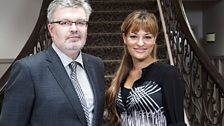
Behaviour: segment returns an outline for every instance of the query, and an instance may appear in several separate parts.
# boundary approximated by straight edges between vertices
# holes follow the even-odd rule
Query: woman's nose
[[[143,46],[144,45],[144,41],[143,38],[140,37],[137,42],[137,43],[139,46]]]

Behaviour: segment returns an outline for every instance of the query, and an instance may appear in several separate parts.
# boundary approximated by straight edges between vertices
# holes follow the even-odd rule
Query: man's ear
[[[53,27],[52,24],[48,24],[47,27],[48,25],[48,30],[51,36],[52,36]]]

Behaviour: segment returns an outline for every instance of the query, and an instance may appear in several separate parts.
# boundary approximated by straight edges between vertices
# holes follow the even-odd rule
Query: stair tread
[[[94,35],[121,35],[121,32],[112,33],[110,32],[107,33],[103,32],[104,33],[88,33],[89,36]]]
[[[113,60],[103,60],[103,62],[106,62],[104,63],[109,62],[120,62],[122,60],[115,60],[111,59]]]
[[[98,23],[103,24],[101,23],[108,24],[113,24],[122,23],[122,21],[90,21],[89,24],[94,24],[94,25]]]
[[[105,45],[103,46],[87,46],[83,48],[87,48],[90,49],[93,48],[123,48],[123,46],[109,46]]]
[[[97,10],[93,12],[96,13],[124,13],[128,12],[129,13],[135,10]],[[150,12],[157,12],[157,10],[147,10]]]

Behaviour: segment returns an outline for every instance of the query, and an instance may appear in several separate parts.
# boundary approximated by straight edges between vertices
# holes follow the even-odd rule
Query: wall
[[[42,2],[42,0],[1,0],[0,3],[0,55],[0,78],[2,75],[11,63],[13,60],[19,53],[23,47],[31,33],[36,23],[38,17]]]
[[[210,7],[204,10],[203,18],[204,22],[204,36],[207,33],[214,32],[216,36],[216,41],[213,43],[206,43],[204,47],[205,47],[206,51],[208,52],[210,56],[224,56],[224,21],[224,13],[223,15],[224,9],[224,1],[222,0],[221,1]]]
[[[192,9],[194,10],[188,9],[190,10],[186,9],[186,14],[188,18],[188,20],[195,35],[198,40],[198,41],[202,42],[203,40],[203,14],[202,10],[198,9]]]
[[[191,25],[196,37],[197,37],[199,41],[204,48],[206,53],[207,52],[209,56],[224,56],[224,49],[222,49],[224,46],[224,20],[224,15],[220,12],[224,12],[224,1],[222,0],[209,0],[202,2],[196,2],[198,1],[193,2],[189,0],[185,0],[184,5],[185,9],[189,22]],[[206,42],[206,34],[208,33],[215,33],[216,37],[216,41],[214,43],[210,43]]]

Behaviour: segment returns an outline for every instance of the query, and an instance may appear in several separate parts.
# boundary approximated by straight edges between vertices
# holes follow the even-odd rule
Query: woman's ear
[[[122,36],[124,44],[126,44],[126,39],[127,39],[125,34],[123,33],[122,32]]]
[[[157,40],[157,36],[159,35],[155,35],[155,42]]]

